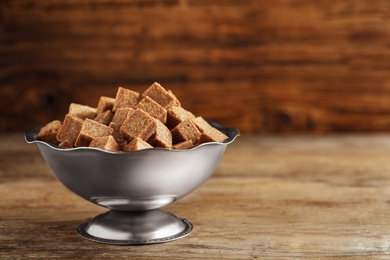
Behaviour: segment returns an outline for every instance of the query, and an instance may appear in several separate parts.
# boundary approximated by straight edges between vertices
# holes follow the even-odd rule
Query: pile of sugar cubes
[[[83,147],[95,147],[112,151],[133,151],[147,148],[160,147],[175,149],[186,149],[207,142],[222,142],[229,137],[213,127],[201,117],[196,117],[190,112],[182,107],[176,96],[169,90],[165,90],[160,84],[155,82],[141,94],[125,88],[119,87],[115,98],[101,96],[96,108],[74,103],[70,104],[68,113],[63,121],[55,120],[42,127],[37,135],[38,139],[64,148]]]

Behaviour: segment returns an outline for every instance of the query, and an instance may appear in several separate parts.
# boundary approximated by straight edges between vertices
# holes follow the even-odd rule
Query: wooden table
[[[0,258],[23,258],[27,257],[69,259],[137,259],[141,258],[198,259],[212,258],[221,259],[250,259],[255,258],[278,259],[323,259],[358,259],[367,257],[377,259],[390,259],[390,135],[262,136],[241,136],[229,147],[215,173],[199,190],[165,209],[192,221],[194,229],[188,237],[169,243],[143,246],[117,246],[94,243],[81,238],[76,232],[77,225],[107,210],[85,201],[64,188],[52,175],[35,146],[26,144],[21,134],[0,134]]]

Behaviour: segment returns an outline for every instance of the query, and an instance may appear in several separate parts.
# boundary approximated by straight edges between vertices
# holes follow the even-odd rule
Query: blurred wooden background
[[[390,0],[248,0],[244,1],[166,0],[1,0],[0,6],[0,131],[25,131],[54,119],[63,119],[70,101],[95,106],[100,95],[115,96],[118,85],[141,92],[156,80],[179,97],[184,107],[196,114],[229,126],[236,126],[244,133],[380,131],[390,131]]]

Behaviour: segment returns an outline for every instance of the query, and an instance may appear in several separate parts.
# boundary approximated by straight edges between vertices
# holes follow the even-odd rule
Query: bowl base
[[[173,214],[159,209],[154,210],[131,212],[125,211],[111,210],[103,214],[97,216],[91,220],[80,225],[77,230],[79,235],[88,240],[100,243],[118,245],[142,245],[169,242],[187,236],[192,230],[193,226],[188,220],[181,218]]]

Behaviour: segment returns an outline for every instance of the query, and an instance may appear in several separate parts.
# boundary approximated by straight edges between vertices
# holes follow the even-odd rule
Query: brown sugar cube
[[[97,138],[105,136],[112,135],[113,131],[113,129],[107,126],[95,121],[90,119],[86,119],[83,124],[75,143],[75,146],[80,147],[85,146],[89,146],[90,142],[96,139]]]
[[[168,128],[172,130],[172,129],[180,123],[187,119],[195,118],[195,117],[192,113],[185,109],[179,106],[173,106],[167,110],[167,120],[166,124]]]
[[[105,96],[101,96],[98,103],[97,110],[97,115],[98,115],[108,110],[112,110],[115,102],[115,98],[107,97]]]
[[[67,140],[65,140],[58,145],[58,146],[62,148],[73,148],[73,145]]]
[[[89,106],[73,103],[71,103],[69,107],[69,111],[68,114],[79,117],[79,118],[84,119],[88,118],[92,119],[96,117],[97,113],[97,108],[93,108]]]
[[[121,130],[127,140],[130,141],[136,138],[140,138],[145,141],[149,139],[156,131],[157,127],[156,119],[155,119],[141,109],[137,109],[137,110],[126,118],[125,122],[121,125]]]
[[[145,141],[140,138],[136,138],[134,139],[124,147],[123,151],[133,151],[140,150],[148,148],[153,148],[152,146]]]
[[[211,129],[213,129],[213,127],[205,120],[201,117],[195,117],[197,118],[193,118],[192,121],[198,128],[202,133]]]
[[[142,93],[142,98],[148,96],[158,103],[163,107],[167,109],[168,108],[175,105],[180,105],[180,104],[175,96],[164,89],[159,83],[155,82],[147,89]]]
[[[57,137],[56,137],[60,128],[61,128],[62,122],[58,120],[55,120],[51,122],[42,127],[39,132],[37,136],[38,139],[48,143],[54,144],[58,145],[60,143],[57,139]]]
[[[109,125],[109,124],[111,121],[114,115],[114,113],[110,110],[106,110],[106,111],[98,115],[94,120],[100,123],[105,125]]]
[[[113,129],[113,133],[112,135],[116,141],[119,146],[121,147],[124,145],[122,144],[127,144],[126,140],[121,130],[120,131],[121,125],[117,124],[113,122],[112,121],[109,125],[109,127]]]
[[[187,140],[191,140],[193,144],[196,144],[198,140],[201,135],[201,133],[193,122],[189,119],[187,119],[181,123],[176,126],[175,128],[171,130],[173,141],[174,144],[182,142]]]
[[[139,108],[145,111],[146,112],[151,116],[159,120],[164,124],[166,123],[167,117],[167,112],[165,108],[164,108],[148,96],[147,96],[144,98],[137,104],[136,108]]]
[[[207,143],[208,142],[221,142],[221,143],[228,138],[225,134],[222,133],[218,130],[214,128],[212,128],[202,133],[202,134],[199,139],[197,144]]]
[[[172,146],[172,149],[185,149],[189,148],[193,146],[193,144],[191,140],[186,140],[188,141],[181,142],[176,144]]]
[[[140,95],[138,92],[132,91],[131,90],[120,87],[119,87],[117,92],[114,104],[112,111],[115,112],[117,109],[122,108],[129,107],[134,108],[138,102],[139,97]]]
[[[177,106],[181,106],[181,104],[179,100],[176,96],[176,94],[175,96],[171,90],[167,90],[168,93],[175,99],[174,103],[176,103],[173,105]]]
[[[129,115],[135,111],[133,108],[118,108],[115,113],[113,117],[111,122],[115,123],[119,125],[122,125],[128,115]]]
[[[156,133],[152,135],[148,141],[149,145],[150,144],[154,147],[160,147],[171,148],[172,144],[172,135],[170,131],[161,121],[157,120],[156,119],[157,124],[157,128]]]
[[[102,149],[112,151],[119,151],[120,149],[119,145],[118,145],[113,136],[109,135],[110,136],[106,136],[97,138],[90,143],[89,147],[101,148]]]
[[[85,121],[76,116],[71,115],[67,114],[57,135],[57,139],[59,142],[63,142],[67,139],[72,146],[73,146],[79,134],[81,129],[84,122]]]
[[[202,135],[199,140],[197,144],[208,142],[222,142],[228,138],[228,137],[217,129],[213,127],[205,120],[201,117],[196,117],[198,118],[191,119],[192,121],[198,128],[202,133]]]

